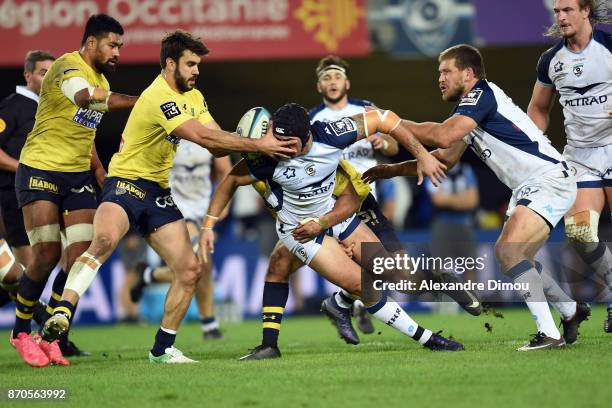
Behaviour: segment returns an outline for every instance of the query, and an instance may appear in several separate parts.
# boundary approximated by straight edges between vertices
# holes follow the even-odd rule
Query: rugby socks
[[[429,340],[432,335],[431,331],[420,326],[402,309],[400,305],[383,294],[381,300],[372,306],[367,308],[368,312],[373,316],[388,325],[419,342],[420,344],[424,344]]]
[[[283,314],[289,294],[289,283],[265,282],[263,294],[262,307],[262,346],[277,347],[278,340]]]
[[[543,333],[549,337],[556,339],[560,339],[561,335],[555,324],[544,294],[542,279],[531,262],[524,259],[505,273],[512,278],[515,283],[525,286],[525,288],[518,291],[525,301],[536,323],[539,332]]]
[[[595,244],[588,244],[574,243],[574,247],[584,262],[592,268],[596,273],[596,274],[604,279],[608,287],[612,290],[612,254],[607,246],[605,242],[598,242],[596,247],[591,251],[587,251],[587,247],[591,247]]]
[[[31,333],[31,320],[33,316],[33,310],[37,304],[40,297],[44,289],[46,282],[35,282],[28,277],[26,271],[21,276],[17,293],[16,306],[16,318],[13,332],[13,336],[15,339],[20,332]]]
[[[45,321],[53,314],[55,308],[61,300],[62,295],[67,278],[67,274],[62,268],[57,274],[54,280],[52,285],[52,289],[48,304],[46,308],[46,314]]]
[[[542,282],[543,290],[546,298],[550,303],[559,313],[564,321],[572,318],[576,311],[577,303],[569,296],[568,296],[547,271],[544,271],[541,263],[536,261],[534,266],[540,275]]]
[[[209,316],[211,317],[203,317],[201,320],[201,327],[203,332],[208,332],[219,328],[219,324],[215,317],[213,316]]]
[[[56,305],[54,309],[53,314],[64,314],[69,320],[71,322],[73,317],[76,306],[77,305],[74,305],[70,302],[66,300],[60,300]]]
[[[355,302],[356,298],[355,300],[349,293],[344,290],[335,293],[333,297],[337,305],[342,308],[346,309],[352,307]]]
[[[166,349],[170,347],[174,344],[177,331],[165,328],[160,326],[156,334],[155,338],[155,342],[151,351],[154,357],[158,357],[164,354]]]

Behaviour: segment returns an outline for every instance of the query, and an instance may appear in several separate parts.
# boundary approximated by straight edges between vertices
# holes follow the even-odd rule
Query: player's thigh
[[[278,240],[270,256],[266,277],[266,282],[274,282],[283,283],[287,282],[290,276],[303,264],[296,256],[292,254],[282,242]]]
[[[355,229],[348,237],[341,241],[343,245],[348,247],[353,246],[353,258],[358,264],[362,259],[362,243],[380,243],[380,240],[378,238],[370,228],[362,222]]]
[[[89,249],[95,257],[108,257],[117,246],[119,242],[129,230],[130,222],[127,214],[123,207],[113,202],[103,202],[96,211],[93,220],[93,240]]]
[[[95,209],[76,209],[78,210],[66,211],[62,214],[64,241],[65,249],[64,247],[65,255],[66,267],[70,268],[77,257],[87,250],[93,238],[93,222],[95,213]]]
[[[177,278],[191,280],[195,283],[199,277],[199,264],[192,247],[184,220],[181,219],[164,225],[150,233],[147,240],[151,246],[171,269],[175,273]]]
[[[35,270],[39,264],[46,268],[53,267],[59,260],[61,252],[60,218],[59,209],[56,203],[45,200],[36,200],[29,203],[22,207],[25,228],[32,247],[32,261],[35,265]]]
[[[358,264],[348,257],[337,241],[333,237],[325,236],[321,245],[311,262],[309,266],[330,282],[354,294],[361,294],[361,269]]]
[[[600,188],[578,188],[575,202],[570,209],[567,214],[569,216],[585,211],[593,210],[600,214],[602,210],[607,196],[608,203],[610,203],[612,198],[612,187],[608,188],[605,188],[606,192],[604,195],[604,189]]]
[[[610,186],[604,188],[605,193],[608,206],[608,207],[612,212],[612,186]]]
[[[526,258],[531,259],[546,240],[550,231],[548,223],[536,212],[525,206],[520,205],[515,208],[512,214],[506,222],[498,239],[496,245],[496,257],[501,262],[503,267],[506,269]]]

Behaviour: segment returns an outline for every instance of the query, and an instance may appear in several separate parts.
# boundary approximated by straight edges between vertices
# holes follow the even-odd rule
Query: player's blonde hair
[[[612,16],[609,15],[609,0],[578,0],[579,9],[582,10],[588,7],[590,11],[588,17],[592,26],[599,24],[608,24],[612,23]],[[560,37],[562,36],[559,26],[555,23],[549,27],[547,31],[543,34],[547,36]]]

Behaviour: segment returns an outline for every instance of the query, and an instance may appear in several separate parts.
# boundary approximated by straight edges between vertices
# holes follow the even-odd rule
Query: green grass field
[[[504,318],[486,316],[417,314],[413,316],[422,324],[464,342],[467,351],[455,353],[435,353],[424,349],[415,342],[376,322],[380,333],[362,337],[362,344],[351,347],[340,341],[328,321],[321,317],[284,319],[280,342],[283,359],[254,362],[238,362],[237,358],[260,341],[260,324],[256,321],[224,326],[226,340],[203,342],[198,324],[183,325],[176,344],[187,355],[201,361],[198,365],[162,366],[148,364],[147,356],[156,328],[152,326],[76,327],[72,337],[82,348],[92,351],[93,357],[73,358],[71,367],[48,367],[36,370],[25,365],[5,340],[0,351],[0,386],[5,394],[7,388],[67,388],[70,401],[59,406],[96,407],[177,407],[181,406],[224,407],[313,407],[326,406],[369,407],[427,407],[534,406],[543,407],[610,406],[610,378],[612,366],[612,334],[605,334],[601,327],[605,310],[600,307],[593,310],[593,317],[583,325],[578,343],[561,350],[551,350],[522,353],[515,351],[535,328],[527,310],[504,311]],[[10,404],[0,397],[0,406],[46,406],[52,404],[19,402]],[[7,339],[9,332],[0,332],[0,338]],[[485,328],[485,322],[493,326],[490,333]]]

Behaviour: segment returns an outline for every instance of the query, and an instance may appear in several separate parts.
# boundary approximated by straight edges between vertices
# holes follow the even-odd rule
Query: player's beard
[[[462,80],[457,83],[455,87],[452,88],[451,92],[446,95],[443,99],[448,102],[458,102],[461,98],[464,92],[465,88],[464,82]]]
[[[342,88],[342,89],[338,97],[334,98],[330,98],[327,94],[328,93],[323,93],[323,96],[324,100],[330,104],[335,104],[342,100],[347,94],[348,91],[346,85]]]
[[[102,63],[99,59],[94,60],[94,65],[97,71],[102,73],[105,75],[107,75],[116,71],[116,68],[118,60],[110,58],[106,63]],[[113,66],[106,64],[110,61],[116,62]]]
[[[193,87],[188,84],[188,79],[183,78],[178,70],[177,69],[174,73],[174,78],[177,89],[182,93],[187,92],[193,89]],[[196,79],[198,78],[193,78]]]

